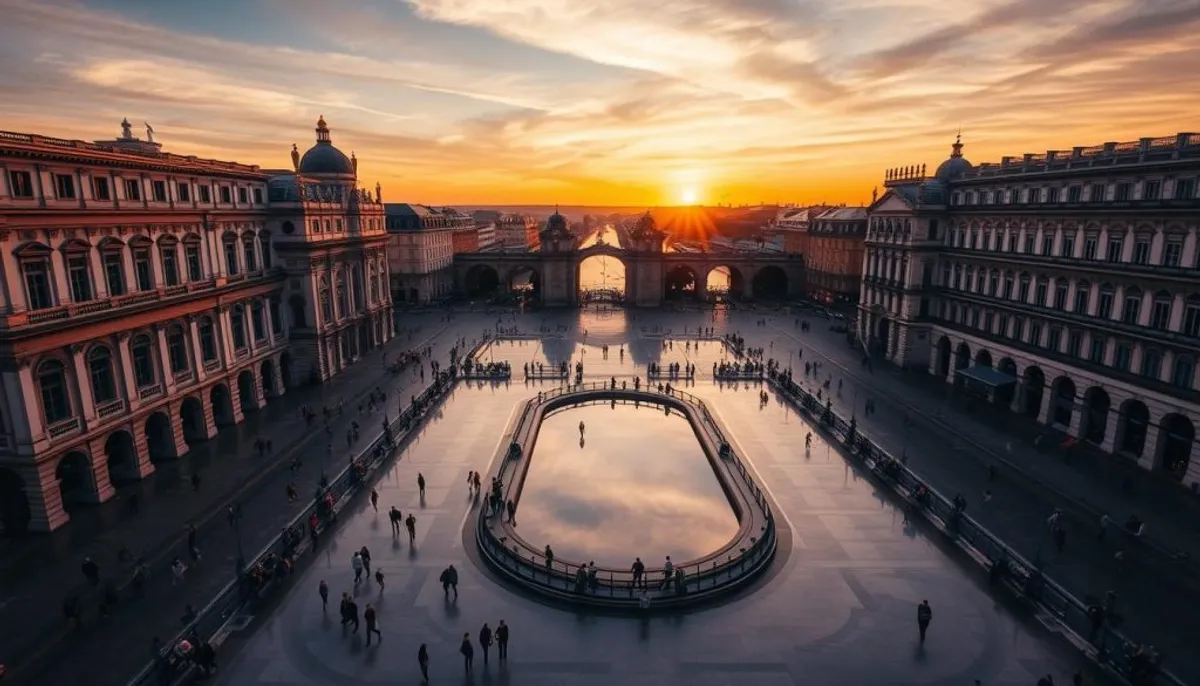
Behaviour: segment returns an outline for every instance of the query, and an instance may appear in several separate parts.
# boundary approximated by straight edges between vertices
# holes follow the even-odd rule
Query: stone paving
[[[838,453],[817,439],[809,455],[800,447],[809,425],[789,407],[775,400],[760,406],[757,385],[698,382],[687,389],[704,398],[734,435],[735,447],[753,466],[782,513],[787,543],[775,567],[757,588],[728,603],[710,609],[647,621],[575,614],[546,607],[494,579],[479,563],[469,529],[474,505],[464,484],[468,470],[488,471],[516,404],[552,382],[525,384],[517,380],[509,384],[462,384],[379,481],[381,515],[361,501],[345,512],[340,529],[314,565],[302,572],[293,591],[255,633],[235,637],[236,656],[221,667],[218,684],[295,686],[376,683],[419,684],[415,654],[422,641],[430,646],[432,682],[574,686],[663,684],[767,686],[807,683],[838,685],[946,684],[1028,685],[1047,672],[1066,684],[1082,658],[1046,637],[1040,627],[1018,619],[912,524]],[[586,380],[644,375],[646,361],[682,361],[686,352],[636,334],[645,316],[639,314],[630,333],[623,317],[584,317],[588,345],[610,344],[608,361],[593,347],[578,353],[571,338],[499,344],[488,354],[511,361],[517,371],[526,361],[584,358]],[[384,642],[377,647],[365,647],[361,636],[346,636],[336,622],[337,606],[324,613],[316,590],[320,579],[329,582],[334,601],[344,591],[378,607]],[[513,628],[508,666],[484,665],[477,648],[474,676],[466,678],[457,648],[464,631],[474,638],[484,621],[494,627],[502,618]],[[354,589],[350,555],[365,544],[386,579],[386,591],[368,582]],[[392,538],[384,513],[393,505],[418,517],[416,546]],[[916,640],[915,605],[928,598],[935,616],[924,647]],[[439,594],[438,574],[450,563],[460,571],[459,599],[451,601]],[[692,354],[703,377],[723,352],[713,343]],[[521,319],[525,332],[559,320],[538,315]],[[644,551],[643,559],[657,565],[669,551]],[[429,482],[425,499],[417,496],[417,473]],[[616,350],[621,341],[631,344],[623,365]]]
[[[179,630],[185,605],[201,608],[233,577],[238,542],[224,515],[230,501],[242,506],[241,538],[246,557],[254,556],[301,509],[303,502],[287,503],[284,486],[294,481],[303,499],[316,487],[322,463],[334,474],[346,452],[345,434],[351,422],[358,419],[364,433],[376,431],[381,413],[359,417],[356,410],[361,396],[378,386],[388,391],[388,413],[395,417],[397,402],[421,384],[416,373],[386,374],[378,351],[323,386],[292,391],[209,442],[199,445],[178,462],[160,464],[154,475],[138,486],[142,512],[135,516],[127,508],[128,491],[103,506],[77,511],[67,528],[53,535],[8,541],[3,564],[4,596],[0,605],[0,662],[6,663],[13,683],[64,684],[74,683],[121,684],[150,659],[152,637],[169,638]],[[134,599],[132,589],[121,589],[121,601],[108,621],[96,615],[97,591],[86,589],[79,566],[85,556],[91,556],[101,568],[102,577],[123,586],[131,571],[116,559],[122,545],[152,561],[145,598]],[[454,320],[447,325],[442,314],[406,318],[401,334],[385,348],[391,356],[429,340],[443,364],[456,337],[480,335],[479,321]],[[173,586],[168,568],[174,554],[187,560],[185,523],[197,523],[202,559],[192,565],[183,584]],[[332,441],[323,436],[323,420],[319,417],[310,433],[297,411],[305,403],[317,409],[345,400],[344,413],[332,422]],[[78,591],[86,605],[82,628],[72,630],[59,613],[64,597]],[[296,476],[288,470],[288,446],[309,435],[313,438],[298,449],[304,464]],[[275,457],[260,458],[252,445],[258,436],[273,440]],[[203,478],[199,493],[192,490],[187,478],[197,469]],[[334,459],[324,459],[332,442]]]

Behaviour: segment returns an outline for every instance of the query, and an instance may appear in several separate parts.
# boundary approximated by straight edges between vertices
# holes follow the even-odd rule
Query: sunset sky
[[[887,166],[941,162],[961,127],[968,158],[977,163],[1023,153],[1200,130],[1200,0],[337,0],[87,0],[0,0],[0,129],[90,140],[117,136],[121,119],[150,124],[168,151],[286,168],[292,143],[311,146],[316,118],[324,114],[339,148],[358,155],[363,186],[382,182],[386,200],[440,204],[542,203],[655,205],[688,202],[865,202]]]

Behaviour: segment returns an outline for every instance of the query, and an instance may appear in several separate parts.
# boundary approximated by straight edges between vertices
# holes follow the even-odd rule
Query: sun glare
[[[682,200],[683,204],[688,205],[696,204],[698,197],[696,190],[691,188],[683,189],[682,196]]]

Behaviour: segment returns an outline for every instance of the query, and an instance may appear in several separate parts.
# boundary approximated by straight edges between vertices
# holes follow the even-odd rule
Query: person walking
[[[429,657],[426,644],[422,643],[419,648],[417,656],[419,666],[422,676],[422,683],[428,684],[429,680],[428,668],[429,664]]]
[[[405,520],[405,525],[409,535],[410,542],[410,546],[415,546],[415,532],[416,518],[411,512]]]
[[[399,536],[402,520],[402,513],[394,506],[392,506],[389,511],[389,517],[393,536]]]
[[[424,499],[425,493],[426,482],[422,473],[418,473],[417,482],[420,497]]]
[[[370,565],[371,561],[371,555],[369,549],[365,546],[363,546],[359,553],[362,559],[364,571],[367,577],[369,578],[371,574],[371,569]]]
[[[329,590],[326,580],[321,580],[319,583],[318,592],[322,602],[323,613],[327,611]]]
[[[378,505],[379,495],[376,489],[372,488],[370,496],[370,501],[372,506],[375,513],[378,513]]]
[[[354,572],[354,581],[355,585],[359,584],[361,581],[364,565],[364,563],[360,552],[355,552],[352,557],[352,568]]]
[[[372,634],[376,635],[378,639],[381,643],[382,635],[378,628],[376,609],[369,603],[368,603],[364,612],[364,617],[366,624],[366,645],[370,647]]]
[[[462,641],[460,645],[460,653],[463,655],[465,671],[469,674],[473,669],[473,662],[474,652],[469,633],[464,633]]]
[[[377,584],[379,588],[379,593],[382,595],[385,587],[384,576],[381,569],[377,569],[374,576]]]
[[[353,625],[352,633],[357,634],[360,622],[359,615],[359,609],[357,604],[351,596],[347,596],[347,607],[346,605],[347,616],[346,620]]]
[[[926,638],[926,633],[932,617],[932,611],[927,599],[922,601],[918,606],[917,611],[917,618],[920,642],[923,644]]]
[[[483,660],[486,668],[489,662],[490,647],[493,641],[493,634],[487,623],[484,623],[478,635],[478,639],[483,656]]]
[[[350,622],[349,615],[349,593],[343,592],[341,597],[339,610],[341,619],[341,624],[344,628],[346,624]]]
[[[500,620],[499,624],[495,631],[495,636],[498,648],[498,656],[500,661],[506,662],[508,657],[508,651],[509,629],[504,620]]]
[[[643,576],[645,571],[645,565],[640,559],[640,557],[636,557],[631,569],[632,575],[632,588],[644,586]]]

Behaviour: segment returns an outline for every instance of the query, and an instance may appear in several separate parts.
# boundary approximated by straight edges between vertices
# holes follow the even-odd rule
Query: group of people
[[[681,378],[690,379],[694,378],[695,374],[695,365],[690,363],[682,364],[676,362],[668,363],[665,368],[665,373],[662,365],[653,362],[648,365],[648,378],[652,379],[663,376],[673,379],[677,379]]]

